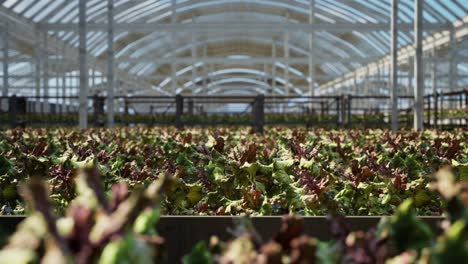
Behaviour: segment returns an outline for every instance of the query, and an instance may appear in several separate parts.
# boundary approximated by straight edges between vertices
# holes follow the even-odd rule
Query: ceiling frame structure
[[[212,94],[217,91],[255,91],[255,82],[260,90],[275,94],[320,95],[347,94],[393,94],[393,98],[402,93],[419,95],[424,92],[462,89],[468,86],[468,4],[461,0],[423,2],[419,11],[416,7],[419,0],[393,0],[375,1],[353,0],[214,0],[60,0],[54,1],[0,0],[1,55],[2,67],[2,94],[82,95],[82,109],[86,107],[84,99],[87,95],[102,94],[111,98],[115,95],[143,95]],[[410,89],[420,83],[437,82],[439,89],[432,84],[419,91]],[[413,39],[415,35],[420,36],[420,47]],[[417,47],[422,53],[416,57]],[[111,112],[107,120],[114,119]]]

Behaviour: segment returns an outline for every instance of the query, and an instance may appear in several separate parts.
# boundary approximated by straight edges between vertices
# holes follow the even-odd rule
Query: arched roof
[[[206,78],[226,69],[242,69],[237,74],[244,74],[248,84],[262,89],[262,84],[285,83],[284,71],[288,71],[291,92],[306,93],[309,82],[321,85],[381,58],[388,54],[390,47],[388,23],[390,19],[390,0],[314,0],[313,24],[346,26],[352,29],[309,31],[308,25],[311,21],[311,0],[133,0],[114,0],[116,30],[115,34],[116,62],[119,69],[137,77],[145,78],[156,91],[174,93],[173,88],[182,91],[196,85],[191,74],[193,69],[198,78]],[[78,0],[0,0],[3,7],[45,28],[49,26],[55,30],[49,34],[73,46],[78,48]],[[423,14],[426,36],[467,17],[468,5],[466,0],[426,0]],[[88,34],[88,48],[91,55],[99,59],[105,60],[107,45],[106,38],[107,0],[88,0],[87,5],[87,18],[90,28]],[[398,43],[403,47],[411,44],[413,39],[411,25],[413,18],[413,0],[400,0],[399,20],[402,25]],[[211,84],[216,86],[238,84],[240,79],[224,74]],[[309,40],[313,31],[314,35],[313,49],[314,79],[309,78],[309,60],[310,49]],[[172,86],[171,67],[175,67],[179,80]],[[132,29],[132,25],[155,26],[155,29]],[[206,26],[214,25],[208,29],[190,28],[190,24]],[[286,44],[289,49],[290,60],[284,59]],[[157,25],[180,25],[177,27],[167,27],[159,29]],[[284,30],[273,28],[287,23]],[[236,57],[241,58],[238,63],[229,61]],[[233,27],[238,24],[239,28],[228,30],[222,29]],[[271,73],[274,64],[276,74]],[[258,72],[242,72],[243,69]],[[467,67],[460,65],[461,71]],[[191,92],[201,89],[193,88]]]

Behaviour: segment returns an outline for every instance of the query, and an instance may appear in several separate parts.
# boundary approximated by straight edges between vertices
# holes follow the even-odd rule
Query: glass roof
[[[262,31],[248,30],[236,32],[210,31],[184,32],[152,31],[117,30],[115,34],[116,62],[119,69],[137,77],[148,77],[155,90],[170,89],[171,81],[169,62],[171,58],[191,58],[195,52],[195,61],[179,63],[176,67],[178,75],[191,75],[193,70],[199,74],[209,66],[207,75],[221,72],[224,77],[216,81],[222,84],[242,81],[257,84],[259,72],[267,77],[271,74],[271,67],[264,67],[265,62],[257,65],[209,65],[203,62],[204,57],[224,58],[231,56],[271,57],[275,48],[278,60],[274,64],[277,72],[287,71],[291,77],[290,84],[297,91],[304,91],[301,86],[307,86],[310,81],[318,85],[328,82],[363,66],[378,60],[389,54],[390,40],[389,30],[360,30],[359,25],[366,24],[388,24],[390,19],[390,0],[315,0],[314,23],[321,24],[356,25],[356,29],[346,32],[314,31],[313,58],[320,62],[313,69],[320,77],[309,79],[307,63],[287,63],[283,60],[285,45],[285,33],[280,31]],[[293,24],[310,24],[310,0],[176,0],[114,0],[115,23],[162,24],[176,23],[180,24],[199,23],[226,24],[240,22],[255,24],[279,23],[287,21]],[[6,9],[37,24],[70,25],[78,25],[78,0],[0,0],[0,4]],[[450,26],[456,21],[462,20],[467,16],[468,4],[467,0],[426,0],[423,11],[424,25],[428,27],[442,24]],[[288,30],[290,58],[307,58],[310,53],[309,43],[310,33],[302,30]],[[105,30],[88,31],[88,50],[91,55],[99,59],[106,59],[107,35]],[[88,0],[87,5],[87,19],[90,24],[103,25],[107,24],[107,1],[99,0]],[[78,47],[79,38],[76,30],[63,30],[48,31],[50,37],[55,37],[74,47]],[[413,20],[413,0],[400,0],[399,21],[404,24],[411,24]],[[399,35],[399,46],[404,47],[410,45],[413,40],[411,29],[403,29]],[[230,76],[229,69],[243,69],[246,76],[256,76],[248,81]],[[178,82],[177,86],[182,89],[189,89],[191,85],[197,85],[189,78]],[[285,82],[284,75],[277,76],[277,83]],[[26,63],[22,63],[23,72],[32,67]],[[465,71],[467,64],[459,64],[459,70]],[[434,33],[428,30],[424,32],[424,38]],[[156,76],[167,76],[162,79]],[[204,56],[204,49],[208,50]]]

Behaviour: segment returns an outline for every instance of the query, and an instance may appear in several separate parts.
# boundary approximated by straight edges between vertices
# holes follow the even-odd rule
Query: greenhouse
[[[468,1],[461,0],[52,0],[0,0],[0,263],[228,263],[462,263],[468,259]]]

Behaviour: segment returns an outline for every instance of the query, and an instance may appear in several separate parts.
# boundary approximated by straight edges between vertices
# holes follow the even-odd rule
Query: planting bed
[[[111,263],[127,259],[141,263],[224,263],[236,260],[248,263],[293,263],[317,261],[321,263],[381,263],[385,260],[435,262],[451,258],[454,262],[467,257],[467,206],[468,130],[458,130],[450,132],[426,131],[422,133],[404,132],[394,134],[384,130],[305,130],[285,128],[267,129],[264,134],[254,134],[245,128],[199,129],[185,129],[135,127],[111,130],[39,129],[17,129],[0,132],[0,183],[1,191],[0,244],[7,244],[0,252],[0,259],[16,263],[27,263],[41,260],[59,262],[70,258],[80,263],[98,262]],[[446,165],[451,165],[452,169],[435,172]],[[297,215],[286,217],[272,216],[285,214]],[[250,215],[250,220],[243,219],[242,215]]]
[[[97,164],[106,190],[115,182],[128,182],[131,190],[134,186],[147,185],[164,174],[174,175],[178,180],[162,203],[162,213],[169,215],[280,215],[290,213],[305,215],[326,215],[330,213],[339,213],[349,215],[389,215],[405,198],[414,198],[419,215],[441,215],[441,202],[438,196],[428,190],[431,175],[444,165],[455,165],[457,177],[467,178],[468,150],[468,130],[457,130],[450,132],[428,131],[421,133],[405,132],[394,134],[384,130],[327,130],[319,129],[308,131],[284,128],[268,129],[264,135],[252,134],[245,128],[225,128],[212,130],[198,129],[188,129],[180,131],[170,128],[120,128],[113,131],[96,129],[84,131],[72,129],[24,129],[8,130],[0,133],[0,194],[1,214],[24,214],[24,206],[17,190],[18,185],[32,176],[38,176],[50,182],[50,196],[60,212],[76,194],[73,185],[74,170],[84,164]]]

